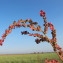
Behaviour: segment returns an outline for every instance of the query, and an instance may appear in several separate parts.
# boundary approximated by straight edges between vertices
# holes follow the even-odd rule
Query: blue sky
[[[0,39],[3,33],[4,33],[7,28],[8,30],[8,26],[13,23],[14,20],[19,21],[17,20],[22,19],[24,20],[28,18],[30,18],[34,21],[38,22],[39,25],[43,26],[43,20],[40,16],[39,13],[41,9],[45,11],[46,13],[47,18],[48,22],[52,22],[54,25],[57,31],[57,37],[58,41],[57,39],[59,45],[63,48],[63,39],[62,41],[63,37],[63,27],[62,29],[63,25],[63,0],[0,0]],[[17,53],[23,53],[38,52],[46,52],[53,51],[53,49],[49,43],[45,42],[38,44],[35,43],[35,38],[33,37],[31,37],[23,35],[22,37],[21,32],[21,31],[26,30],[27,30],[31,32],[29,28],[17,28],[13,30],[12,33],[7,36],[3,44],[3,46],[0,46],[0,54],[6,54],[10,53],[8,54],[14,53],[12,54]],[[49,38],[51,36],[49,32],[48,34]]]

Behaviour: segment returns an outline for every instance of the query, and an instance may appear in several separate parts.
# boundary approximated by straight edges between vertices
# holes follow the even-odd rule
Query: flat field
[[[45,58],[52,59],[56,59],[57,60],[61,63],[63,63],[57,55],[56,53],[44,53],[40,54],[11,54],[7,55],[9,54],[5,55],[0,55],[0,63],[44,63]]]

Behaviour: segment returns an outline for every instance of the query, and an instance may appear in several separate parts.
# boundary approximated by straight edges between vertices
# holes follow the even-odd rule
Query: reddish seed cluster
[[[5,33],[3,33],[2,38],[0,40],[0,45],[2,46],[3,43],[7,35],[8,36],[12,31],[12,29],[23,27],[29,27],[31,30],[36,31],[41,31],[41,27],[38,25],[37,24],[39,23],[35,22],[34,22],[30,19],[24,20],[20,19],[22,20],[18,20],[18,22],[14,21],[13,24],[12,24],[8,27],[9,28],[5,30]],[[29,34],[29,32],[25,31],[20,33],[24,34]],[[35,27],[35,25],[36,25],[36,26]]]
[[[46,36],[43,36],[44,35],[38,34],[38,33],[34,33],[34,34],[33,33],[32,34],[26,31],[21,32],[23,36],[23,34],[27,35],[28,34],[29,36],[34,36],[34,37],[37,37],[37,39],[35,39],[35,42],[38,44],[41,42],[47,41],[48,42],[51,43],[52,46],[55,52],[56,51],[56,52],[59,51],[60,54],[59,55],[61,54],[62,55],[62,51],[61,52],[60,51],[62,49],[59,45],[57,45],[57,39],[56,39],[56,30],[54,29],[54,27],[52,23],[48,23],[48,22],[46,22],[46,19],[44,18],[45,24],[44,24],[44,27],[45,28],[43,32],[44,32],[44,34],[48,34],[46,33],[47,32],[47,29],[49,27],[51,31],[52,37],[51,39]],[[34,24],[32,20],[30,20],[31,22],[29,22],[30,24],[26,25],[31,28],[30,28],[32,31],[41,31],[41,27],[39,26],[38,27],[34,25]],[[45,16],[44,16],[45,17]]]
[[[60,62],[54,59],[48,60],[46,57],[45,63],[58,63]]]
[[[54,29],[54,27],[52,23],[49,23],[47,22],[46,17],[44,11],[41,10],[40,12],[40,16],[43,17],[44,21],[45,24],[44,24],[44,34],[47,34],[47,31],[48,31],[48,27],[50,27],[51,33],[52,34],[52,39],[48,41],[50,42],[50,44],[52,45],[54,51],[57,52],[58,55],[58,54],[61,60],[63,61],[63,51],[62,51],[62,48],[57,44],[57,38],[56,38],[56,30]],[[49,63],[52,63],[52,62],[49,62]],[[54,63],[54,62],[53,63]]]
[[[42,9],[40,12],[40,16],[44,17],[45,15],[45,13]]]
[[[7,28],[9,29],[6,29],[4,34],[3,34],[1,39],[0,40],[0,44],[1,46],[4,41],[7,35],[8,36],[12,31],[12,29],[23,27],[28,27],[33,31],[38,31],[43,33],[43,35],[41,34],[36,33],[32,33],[32,34],[27,31],[22,31],[21,33],[22,35],[26,35],[29,34],[27,35],[37,37],[35,40],[35,41],[38,45],[40,42],[44,42],[45,41],[51,44],[53,48],[53,49],[58,55],[63,62],[63,52],[61,47],[57,44],[56,31],[53,24],[48,22],[47,22],[45,13],[42,9],[40,12],[40,16],[43,17],[44,21],[44,25],[42,26],[44,26],[44,30],[42,30],[40,26],[39,26],[37,22],[33,22],[31,19],[21,20],[23,19],[19,20],[17,21],[19,22],[14,21],[13,24],[12,24]],[[54,60],[45,60],[46,63],[60,63],[58,61]],[[48,32],[48,28],[50,28],[51,32],[52,38],[48,38],[48,36],[46,36],[47,32]]]

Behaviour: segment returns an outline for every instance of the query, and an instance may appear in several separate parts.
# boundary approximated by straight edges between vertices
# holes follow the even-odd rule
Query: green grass
[[[61,62],[59,63],[63,63],[57,55],[56,53],[44,53],[42,54],[24,54],[12,55],[0,55],[0,63],[44,63],[45,58],[51,59],[55,59],[59,61]]]

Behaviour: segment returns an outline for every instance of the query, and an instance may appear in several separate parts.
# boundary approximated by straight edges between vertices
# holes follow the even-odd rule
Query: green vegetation
[[[51,59],[55,59],[59,61],[61,62],[59,63],[63,63],[57,55],[56,53],[44,53],[42,54],[22,54],[10,55],[0,55],[0,63],[44,63],[45,58]]]

